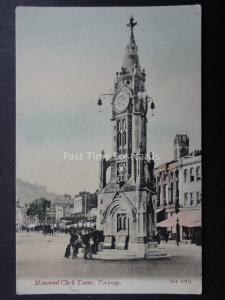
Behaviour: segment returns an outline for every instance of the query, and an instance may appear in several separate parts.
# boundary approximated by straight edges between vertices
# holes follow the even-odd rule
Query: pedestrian
[[[50,230],[50,234],[53,235],[54,231],[54,227],[55,226],[51,225]]]
[[[97,231],[94,232],[93,241],[93,252],[95,255],[98,251],[98,246],[99,242],[98,235]]]
[[[69,242],[69,243],[66,248],[65,252],[64,257],[69,258],[69,257],[71,254],[71,247],[73,247],[73,245],[76,239],[77,238],[75,234],[74,233],[73,235],[71,231],[71,235]]]
[[[161,241],[161,236],[159,231],[157,234],[157,241],[159,245]]]
[[[169,234],[167,230],[165,233],[165,241],[167,244],[168,240]]]
[[[90,237],[90,255],[92,258],[92,254],[95,253],[96,255],[95,248],[93,237]]]
[[[73,245],[73,254],[72,258],[73,258],[77,257],[78,251],[79,253],[79,248],[80,248],[82,244],[82,240],[80,235],[79,234]]]
[[[88,254],[90,259],[92,258],[92,256],[90,242],[90,235],[87,233],[86,233],[82,236],[82,240],[84,247],[84,259],[88,259]]]
[[[65,258],[69,258],[71,250],[71,244],[69,243],[66,248],[64,256]]]
[[[71,237],[70,238],[69,243],[66,248],[65,252],[64,257],[69,258],[69,257],[71,254],[71,246],[74,250],[74,244],[76,240],[78,237],[76,234],[76,232],[70,232]]]

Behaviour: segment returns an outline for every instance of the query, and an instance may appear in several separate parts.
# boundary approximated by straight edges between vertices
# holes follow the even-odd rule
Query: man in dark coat
[[[169,235],[168,231],[165,231],[165,240],[166,244],[168,241]]]
[[[160,244],[161,240],[161,236],[160,232],[158,232],[156,237],[157,239],[158,244]]]
[[[82,242],[81,235],[78,235],[76,240],[75,241],[73,245],[73,255],[72,259],[73,258],[77,257],[78,251],[79,253],[79,249],[82,245]]]
[[[97,230],[94,230],[91,234],[91,235],[93,242],[92,249],[92,253],[96,254],[98,252],[98,248],[99,240],[98,235],[99,235]]]
[[[69,243],[66,248],[64,257],[69,258],[70,254],[70,251],[71,245],[74,250],[74,246],[76,239],[77,241],[78,236],[77,236],[76,232],[72,231],[70,233],[70,239]]]
[[[92,257],[91,253],[90,240],[90,235],[87,233],[85,233],[82,237],[82,241],[84,245],[84,259],[85,259],[89,258],[87,257],[89,253],[90,260]]]

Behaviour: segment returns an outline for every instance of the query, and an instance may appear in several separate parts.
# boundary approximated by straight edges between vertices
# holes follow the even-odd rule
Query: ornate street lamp
[[[102,104],[102,100],[103,99],[99,98],[97,103],[98,107],[98,112],[99,112],[103,111],[101,109]]]
[[[145,90],[141,91],[138,92],[138,98],[141,100],[142,99],[146,105],[148,101],[150,104],[150,108],[152,111],[152,116],[154,116],[154,112],[155,106],[153,99],[147,95]]]

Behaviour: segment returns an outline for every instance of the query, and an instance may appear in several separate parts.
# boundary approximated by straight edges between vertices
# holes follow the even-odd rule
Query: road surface
[[[64,252],[69,240],[69,235],[58,233],[52,236],[34,232],[23,232],[16,234],[17,245],[16,254],[16,270],[17,278],[22,279],[53,278],[72,278],[76,277],[83,278],[153,278],[167,278],[171,279],[176,278],[186,279],[191,278],[201,279],[201,247],[194,245],[182,245],[178,247],[174,244],[169,244],[161,243],[160,246],[165,247],[167,252],[171,257],[163,260],[123,261],[115,261],[85,260],[83,258],[69,259],[64,258]]]

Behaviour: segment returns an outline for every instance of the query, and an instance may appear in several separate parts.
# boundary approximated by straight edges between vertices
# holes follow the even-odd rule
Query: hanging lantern
[[[153,100],[151,103],[150,109],[151,107],[152,112],[152,116],[154,116],[154,112],[155,106]]]
[[[99,112],[103,111],[101,109],[102,104],[102,100],[103,99],[99,98],[97,103],[98,107],[98,112]]]

